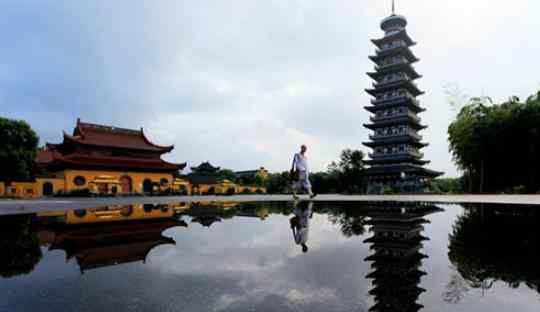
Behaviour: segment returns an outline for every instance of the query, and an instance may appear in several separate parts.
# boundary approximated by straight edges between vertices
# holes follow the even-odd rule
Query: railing
[[[385,52],[396,48],[408,46],[407,45],[405,41],[397,41],[392,44],[387,45],[387,46],[382,47],[376,51],[379,53],[382,52]]]
[[[407,64],[408,62],[406,58],[405,57],[401,57],[390,62],[383,62],[383,64],[377,65],[375,66],[375,70],[379,70],[384,68],[400,64]]]
[[[370,100],[371,104],[376,105],[382,103],[382,102],[399,101],[406,99],[410,99],[412,103],[416,106],[420,106],[420,102],[413,96],[409,93],[407,91],[405,95],[389,96],[382,97],[373,99]]]
[[[371,122],[376,122],[394,119],[397,118],[407,117],[407,116],[413,120],[414,121],[419,123],[422,120],[414,114],[410,112],[406,112],[408,113],[403,113],[387,115],[377,116],[372,116],[369,118]]]
[[[402,81],[408,81],[412,79],[406,75],[402,76],[395,77],[391,79],[386,80],[382,80],[378,82],[372,84],[375,88],[388,84],[389,84]],[[413,83],[415,82],[410,81]]]
[[[410,136],[417,139],[418,140],[420,141],[424,138],[420,135],[419,135],[413,131],[408,131],[404,133],[385,134],[379,135],[375,134],[373,135],[369,135],[369,139],[372,140],[384,139],[396,137],[405,136]]]
[[[396,158],[401,158],[404,156],[410,156],[408,155],[418,158],[423,158],[424,154],[419,152],[413,151],[401,151],[403,152],[385,153],[369,153],[368,156],[373,159],[380,158],[385,158],[389,159]]]

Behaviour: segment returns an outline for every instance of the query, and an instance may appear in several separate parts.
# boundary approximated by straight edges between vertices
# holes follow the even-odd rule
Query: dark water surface
[[[505,205],[436,205],[421,203],[302,202],[298,204],[274,202],[258,203],[233,203],[201,202],[164,205],[137,205],[0,217],[0,311],[340,311],[540,311],[540,207]]]

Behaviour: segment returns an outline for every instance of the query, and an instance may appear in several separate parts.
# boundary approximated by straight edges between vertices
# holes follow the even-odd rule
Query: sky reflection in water
[[[23,216],[0,217],[2,236],[2,259],[0,263],[0,311],[279,311],[461,311],[510,311],[519,306],[521,311],[536,311],[540,308],[539,237],[540,214],[535,207],[486,205],[482,206],[433,205],[414,203],[302,203],[295,207],[290,203],[209,203],[157,206],[114,207]],[[305,242],[306,253],[300,244]]]

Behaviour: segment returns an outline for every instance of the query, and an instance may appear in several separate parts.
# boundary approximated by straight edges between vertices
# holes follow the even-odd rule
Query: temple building
[[[266,188],[253,183],[236,183],[221,177],[220,168],[212,166],[209,162],[203,162],[199,166],[191,168],[192,173],[182,176],[181,171],[186,167],[186,163],[177,164],[168,162],[162,159],[163,155],[172,151],[174,146],[161,146],[149,141],[142,129],[136,130],[83,122],[78,118],[72,134],[63,133],[63,142],[56,144],[48,143],[37,152],[36,163],[37,171],[34,181],[12,181],[7,184],[0,180],[0,197],[33,198],[47,196],[108,196],[116,194],[179,195],[208,195],[215,194],[226,195],[239,194],[266,193]],[[254,174],[267,175],[266,170],[260,169]]]
[[[51,195],[58,192],[68,192],[84,190],[99,193],[151,193],[159,190],[164,187],[173,187],[173,176],[187,165],[185,164],[175,164],[164,161],[161,156],[172,151],[174,147],[157,145],[151,142],[145,135],[142,128],[138,130],[127,129],[81,122],[79,118],[72,134],[63,133],[63,142],[58,144],[47,143],[45,148],[38,153],[37,160],[37,165],[45,174],[41,177],[42,183],[37,191],[44,195]]]
[[[372,88],[365,91],[373,97],[371,105],[364,108],[373,114],[370,118],[371,123],[363,125],[374,133],[369,136],[369,142],[363,142],[365,146],[373,149],[373,153],[369,154],[370,160],[366,161],[370,167],[367,171],[368,183],[368,193],[382,193],[387,187],[398,191],[417,192],[423,192],[427,190],[432,179],[444,173],[422,167],[430,162],[423,159],[422,148],[428,145],[422,141],[422,137],[418,132],[428,127],[422,124],[418,114],[424,111],[416,97],[424,94],[414,81],[421,77],[412,64],[420,60],[411,51],[410,47],[416,44],[409,36],[406,31],[407,19],[403,16],[394,14],[394,9],[392,15],[384,19],[381,23],[381,28],[385,33],[383,38],[371,40],[377,47],[376,54],[369,57],[376,65],[374,71],[367,74],[375,81]]]
[[[426,291],[419,286],[422,276],[427,274],[421,270],[422,260],[428,256],[421,253],[422,241],[428,239],[421,235],[423,229],[423,224],[429,222],[423,217],[442,210],[434,206],[414,203],[410,204],[402,204],[382,203],[368,209],[369,222],[373,236],[363,241],[372,244],[370,249],[375,252],[364,260],[372,262],[371,266],[373,271],[366,276],[372,280],[373,287],[368,294],[374,296],[375,303],[368,311],[381,312],[391,311],[396,312],[415,312],[420,310],[423,306],[417,302],[421,293]]]
[[[204,162],[196,167],[191,167],[191,173],[185,178],[191,183],[191,194],[196,195],[203,195],[224,194],[228,195],[248,193],[266,193],[266,188],[250,185],[241,185],[220,177],[220,167],[216,167],[208,162]]]

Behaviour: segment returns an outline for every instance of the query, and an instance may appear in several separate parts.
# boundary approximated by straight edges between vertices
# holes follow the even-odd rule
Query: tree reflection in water
[[[339,226],[343,235],[349,238],[364,235],[366,231],[367,219],[367,209],[368,205],[364,203],[353,203],[343,202],[339,203],[321,202],[317,202],[313,209],[318,213],[326,214],[330,222]]]
[[[4,216],[0,217],[0,249],[1,253],[0,260],[0,276],[7,278],[23,274],[27,274],[33,271],[35,267],[40,261],[42,257],[38,236],[32,224],[32,215],[17,215],[15,216]]]
[[[453,274],[443,298],[448,302],[457,303],[470,288],[486,290],[492,287],[495,281],[503,281],[513,288],[519,287],[522,283],[540,293],[540,214],[537,208],[529,206],[510,206],[486,204],[478,206],[466,206],[463,214],[458,217],[449,236],[449,259],[459,274]]]

